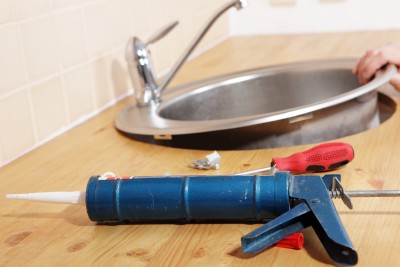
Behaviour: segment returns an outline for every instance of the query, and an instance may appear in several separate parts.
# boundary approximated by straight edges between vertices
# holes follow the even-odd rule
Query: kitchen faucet
[[[161,95],[170,82],[175,76],[185,61],[193,51],[198,44],[214,23],[220,16],[232,7],[239,9],[247,6],[247,0],[231,0],[220,8],[218,9],[192,41],[177,61],[163,80],[158,85],[150,53],[149,54],[148,45],[157,41],[163,37],[173,29],[178,23],[177,21],[164,28],[152,36],[147,43],[134,36],[129,39],[126,47],[125,56],[128,64],[129,74],[132,81],[136,99],[137,106],[147,106],[161,102]]]

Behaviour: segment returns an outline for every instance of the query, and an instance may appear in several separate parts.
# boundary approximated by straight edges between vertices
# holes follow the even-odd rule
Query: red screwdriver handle
[[[314,147],[308,150],[294,154],[285,158],[272,158],[272,164],[279,170],[291,171],[293,173],[320,172],[333,170],[345,165],[354,159],[354,151],[351,145],[339,142],[333,142],[331,143],[325,143]]]

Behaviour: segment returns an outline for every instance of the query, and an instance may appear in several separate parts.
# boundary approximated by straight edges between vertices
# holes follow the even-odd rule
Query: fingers
[[[358,72],[358,67],[360,63],[360,59],[361,60],[360,58],[356,63],[352,69],[352,72],[355,76]]]
[[[378,71],[386,64],[391,63],[400,66],[400,44],[388,44],[381,47],[369,50],[361,57],[355,65],[352,70],[353,74],[357,75],[359,82],[363,84],[368,82],[375,77]],[[395,80],[396,85],[400,86],[399,81]]]
[[[371,57],[375,56],[376,50],[368,50],[362,57],[358,59],[352,70],[352,74],[357,75],[359,82],[362,83],[362,78],[363,70],[367,64]]]
[[[383,66],[388,63],[388,59],[386,54],[384,50],[376,49],[372,49],[374,50],[369,50],[360,60],[357,69],[357,75],[360,83],[364,84],[371,80],[375,75],[376,72]]]

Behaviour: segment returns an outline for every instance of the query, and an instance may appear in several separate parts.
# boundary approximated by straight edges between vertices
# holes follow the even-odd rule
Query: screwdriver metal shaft
[[[273,171],[272,170],[273,167],[264,167],[266,168],[262,168],[248,171],[244,172],[242,172],[234,174],[232,175],[248,175],[260,173]]]

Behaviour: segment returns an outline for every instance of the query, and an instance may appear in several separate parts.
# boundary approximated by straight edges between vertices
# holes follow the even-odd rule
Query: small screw
[[[319,204],[320,202],[320,200],[318,199],[312,199],[311,202],[313,204]]]

